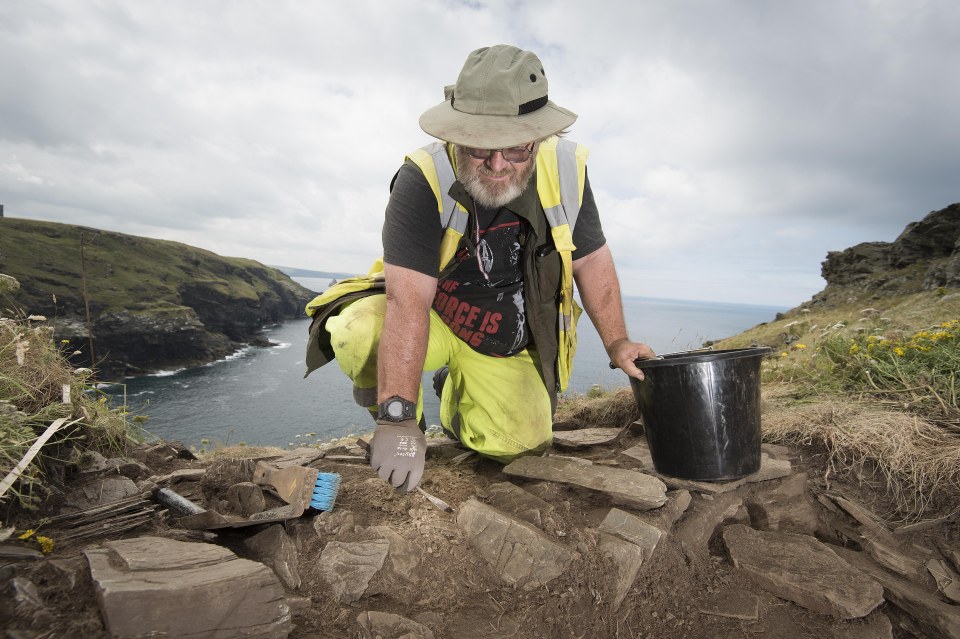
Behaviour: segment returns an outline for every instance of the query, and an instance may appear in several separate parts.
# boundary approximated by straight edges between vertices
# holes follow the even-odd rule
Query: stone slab
[[[757,531],[740,524],[724,527],[723,538],[733,565],[753,582],[777,596],[814,611],[843,619],[864,617],[883,602],[883,589],[876,581],[839,558],[835,552],[812,537],[790,533]]]
[[[669,487],[675,489],[682,489],[711,494],[719,494],[731,492],[747,484],[773,480],[785,477],[791,474],[792,466],[790,460],[776,460],[765,454],[761,454],[761,468],[756,472],[736,480],[730,481],[711,482],[682,479],[660,474],[655,474]]]
[[[755,593],[739,590],[726,590],[711,594],[700,599],[697,603],[697,609],[704,614],[744,620],[757,620],[759,616],[759,598]]]
[[[284,585],[288,588],[293,589],[299,588],[301,581],[299,570],[299,554],[293,540],[285,531],[283,525],[275,524],[249,538],[244,541],[244,546],[253,553],[257,560],[271,568]]]
[[[230,511],[241,516],[248,517],[256,513],[262,512],[266,507],[266,501],[261,487],[253,482],[242,482],[229,487],[226,493],[226,498],[229,504]]]
[[[598,527],[600,531],[618,537],[639,547],[643,552],[643,560],[649,559],[652,555],[663,534],[660,529],[623,510],[613,508],[608,513]]]
[[[878,610],[876,610],[865,618],[843,622],[838,628],[833,628],[828,635],[829,639],[894,639],[893,628],[890,619]]]
[[[140,494],[140,490],[132,479],[122,476],[112,476],[88,480],[79,487],[68,494],[65,501],[69,508],[74,508],[81,511],[117,502]]]
[[[667,492],[668,503],[658,511],[659,519],[659,525],[664,532],[670,532],[676,522],[687,512],[692,500],[691,492],[681,489]]]
[[[389,542],[389,548],[384,567],[391,574],[405,582],[416,582],[421,578],[420,569],[423,559],[424,551],[419,545],[403,536],[390,526],[383,525],[370,527],[369,531],[378,533]]]
[[[535,526],[541,527],[544,516],[553,510],[553,506],[546,501],[538,497],[518,486],[509,482],[501,482],[490,485],[487,490],[487,500],[490,505],[502,511],[513,514]]]
[[[920,583],[926,579],[927,573],[924,563],[925,559],[918,551],[893,535],[879,520],[876,516],[864,507],[839,495],[826,495],[833,503],[857,523],[847,525],[837,520],[830,521],[840,533],[858,543],[875,561],[889,570]]]
[[[960,577],[945,560],[932,558],[926,562],[927,569],[936,582],[938,590],[948,599],[956,604],[960,604]]]
[[[360,614],[357,618],[357,622],[361,629],[360,638],[365,639],[434,639],[435,635],[429,628],[415,621],[395,614],[373,611],[368,611]]]
[[[651,453],[650,452],[649,447],[646,441],[642,441],[628,449],[624,450],[621,454],[625,455],[641,463],[642,468],[647,471],[654,471],[654,467]]]
[[[526,456],[518,459],[506,466],[503,470],[506,475],[570,484],[598,492],[607,496],[615,503],[642,510],[658,508],[666,503],[666,485],[655,477],[634,471],[593,465],[584,465],[554,457],[544,457]]]
[[[914,584],[883,569],[868,558],[865,553],[838,548],[836,553],[849,563],[869,575],[881,584],[885,598],[892,604],[906,613],[915,621],[925,635],[931,639],[960,639],[960,607],[951,605],[942,601],[934,594]]]
[[[179,469],[164,475],[150,477],[150,480],[157,484],[168,483],[178,483],[184,481],[198,481],[202,480],[206,473],[206,468],[198,468],[196,469],[188,468],[186,469]]]
[[[675,535],[687,557],[691,558],[709,555],[709,543],[719,525],[735,518],[742,504],[740,497],[727,493],[710,500],[699,498],[692,511],[678,524]]]
[[[644,549],[635,544],[609,534],[601,533],[599,547],[614,563],[614,572],[610,576],[612,583],[613,597],[611,605],[613,611],[617,611],[635,582],[646,559]]]
[[[625,431],[621,428],[585,428],[581,429],[561,431],[553,433],[553,444],[558,447],[572,449],[583,449],[593,446],[610,444],[616,442]]]
[[[28,547],[18,543],[5,543],[0,545],[0,562],[7,563],[15,561],[33,561],[42,560],[44,556],[42,552],[33,548]]]
[[[320,557],[319,573],[331,587],[340,602],[346,604],[358,601],[363,595],[372,579],[382,568],[390,547],[390,542],[384,539],[377,539],[360,542],[347,542],[331,541],[324,548]]]
[[[263,564],[239,558],[227,549],[209,544],[183,542],[154,537],[142,537],[108,542],[102,548],[90,548],[85,551],[101,612],[108,630],[113,637],[176,636],[200,639],[231,636],[285,638],[291,630],[290,612],[285,602],[283,589],[273,572]]]
[[[457,524],[464,532],[468,543],[496,572],[503,582],[530,590],[543,586],[562,574],[578,554],[555,542],[537,528],[522,520],[511,516],[474,499],[470,499],[461,505],[457,518]]]
[[[785,531],[813,535],[819,527],[819,519],[817,511],[806,489],[808,478],[807,473],[798,473],[787,478],[778,486],[772,490],[759,493],[748,499],[746,503],[753,527],[762,530]]]

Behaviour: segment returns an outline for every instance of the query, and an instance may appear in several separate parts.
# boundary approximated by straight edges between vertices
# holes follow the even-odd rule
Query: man
[[[307,309],[322,328],[312,332],[324,347],[323,327],[329,334],[329,349],[354,382],[354,399],[377,414],[377,426],[371,448],[371,463],[381,478],[403,491],[414,490],[422,477],[426,444],[422,429],[422,372],[437,370],[433,385],[441,398],[441,426],[472,450],[505,463],[521,455],[540,452],[550,444],[557,393],[567,387],[576,345],[575,326],[579,310],[573,299],[573,281],[614,365],[633,377],[644,378],[633,360],[654,356],[648,345],[632,342],[626,331],[617,276],[586,174],[586,148],[557,137],[575,121],[576,115],[548,100],[547,78],[537,56],[506,44],[472,51],[454,85],[446,88],[446,100],[420,116],[421,129],[443,141],[412,153],[394,178],[383,229],[383,280],[377,263],[358,294],[347,282],[349,305],[328,301],[338,295],[325,293]],[[369,295],[375,286],[385,280],[385,295]]]

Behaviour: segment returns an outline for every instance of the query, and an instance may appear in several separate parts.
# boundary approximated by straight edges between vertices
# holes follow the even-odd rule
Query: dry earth
[[[759,529],[793,530],[868,557],[863,526],[824,497],[838,494],[877,513],[889,512],[883,489],[862,478],[825,477],[824,456],[817,450],[764,445],[770,459],[790,466],[788,476],[745,484],[723,494],[708,488],[669,489],[665,506],[648,510],[615,504],[609,493],[558,482],[508,476],[501,465],[470,455],[456,445],[432,446],[422,488],[455,509],[443,512],[420,493],[400,495],[381,482],[363,461],[360,446],[348,445],[331,450],[308,466],[342,475],[341,487],[332,513],[309,512],[285,523],[189,532],[178,525],[177,514],[149,500],[127,512],[127,519],[94,520],[94,514],[44,525],[39,530],[58,544],[51,555],[10,558],[14,547],[31,548],[29,543],[8,540],[0,557],[0,621],[7,637],[107,637],[144,610],[129,601],[107,613],[110,595],[97,597],[97,577],[90,574],[91,551],[110,548],[118,540],[161,538],[207,547],[214,545],[271,567],[272,588],[281,594],[270,601],[281,616],[265,629],[231,627],[226,619],[210,621],[216,601],[239,595],[240,584],[183,602],[170,593],[147,593],[140,603],[154,615],[136,631],[146,633],[174,619],[195,629],[220,624],[221,630],[189,636],[536,638],[602,637],[703,638],[776,637],[780,639],[953,636],[959,607],[937,593],[928,575],[919,577],[917,588],[941,605],[945,621],[929,621],[927,612],[903,612],[910,605],[882,602],[863,617],[848,620],[808,609],[772,592],[734,564],[722,537],[725,528],[738,522]],[[136,479],[138,492],[149,497],[158,486],[167,487],[203,506],[227,513],[243,505],[232,485],[250,482],[254,462],[231,459],[183,460],[167,445],[134,450],[130,457],[144,465],[74,473],[65,484],[63,498],[46,506],[47,517],[110,500],[103,482],[126,474]],[[591,468],[651,472],[642,459],[643,435],[635,425],[611,443],[571,449],[556,445],[546,454],[564,463],[574,458],[592,462]],[[600,523],[616,507],[664,531],[653,549],[611,558],[611,545],[627,548]],[[943,559],[960,548],[957,520],[947,518],[904,535],[892,534],[906,554],[931,551]],[[473,501],[498,505],[497,517],[509,518],[511,529],[493,550],[461,516],[478,510]],[[555,553],[570,553],[560,576],[551,577],[547,565]],[[505,481],[540,499],[504,498]],[[19,530],[38,527],[37,515],[27,513],[17,522]],[[92,534],[72,541],[68,537],[92,521]],[[630,557],[643,558],[634,580],[630,584]],[[244,603],[229,615],[255,614]],[[266,491],[265,508],[282,503]],[[478,528],[491,530],[497,521],[485,519]],[[77,496],[80,485],[87,486],[86,501]],[[137,527],[118,533],[124,521]],[[169,473],[193,469],[202,473]]]

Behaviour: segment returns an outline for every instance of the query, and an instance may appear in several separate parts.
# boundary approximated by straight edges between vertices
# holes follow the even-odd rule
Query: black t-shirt
[[[527,210],[537,199],[534,175],[523,194],[500,209],[472,208],[467,231],[476,245],[475,252],[438,285],[433,307],[451,330],[476,351],[493,356],[510,356],[526,348],[529,333],[523,301],[522,250],[520,237],[525,223],[513,210]],[[439,269],[439,248],[444,231],[433,192],[418,167],[408,162],[401,167],[392,189],[382,233],[385,262],[437,277]],[[582,204],[573,235],[575,249],[573,259],[584,257],[601,247],[605,242],[592,192],[587,180]]]

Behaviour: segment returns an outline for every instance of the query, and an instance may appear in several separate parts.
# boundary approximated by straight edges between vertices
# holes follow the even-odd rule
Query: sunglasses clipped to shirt
[[[468,147],[462,147],[467,154],[473,158],[485,161],[489,159],[497,152],[501,153],[503,159],[510,163],[522,163],[527,161],[530,157],[536,143],[531,143],[527,145],[498,149],[479,149]]]

